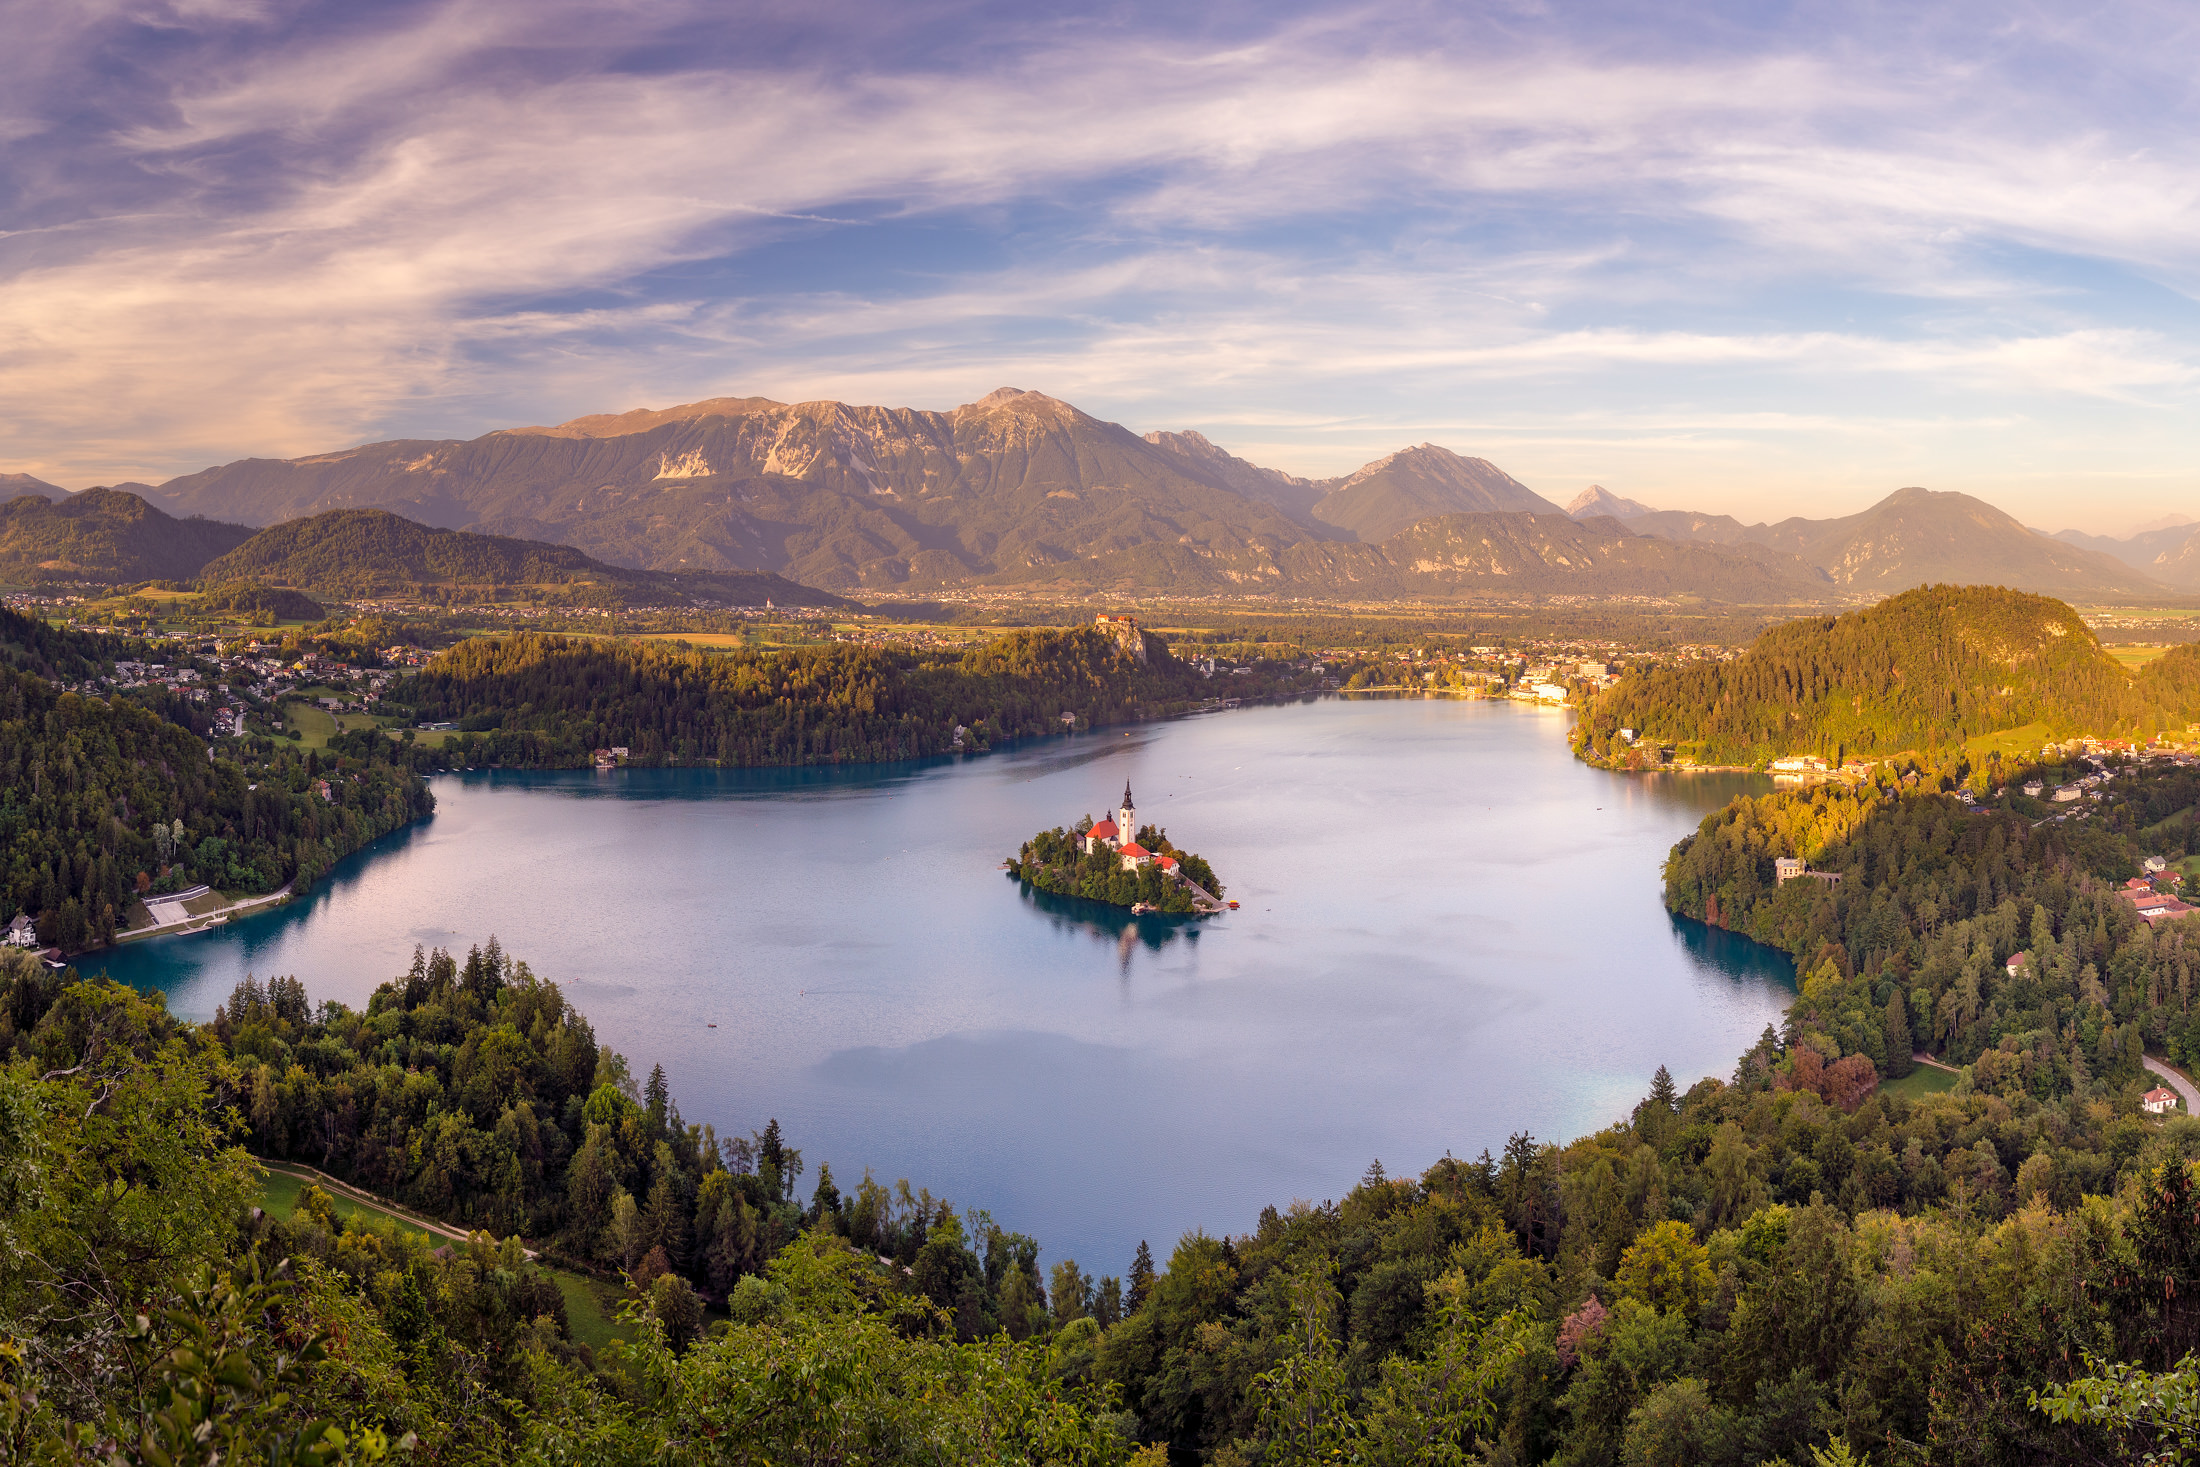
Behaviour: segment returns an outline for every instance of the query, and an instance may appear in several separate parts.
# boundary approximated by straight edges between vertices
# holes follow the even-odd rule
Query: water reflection
[[[1770,981],[1792,986],[1797,982],[1793,962],[1787,954],[1730,930],[1713,927],[1701,921],[1676,914],[1669,915],[1675,941],[1700,971],[1722,975],[1735,982],[1754,985]]]
[[[1173,914],[1136,914],[1110,903],[1047,891],[1023,882],[1014,883],[1024,904],[1043,917],[1056,932],[1082,932],[1115,949],[1120,972],[1127,977],[1134,950],[1159,953],[1176,941],[1197,943],[1204,918]]]

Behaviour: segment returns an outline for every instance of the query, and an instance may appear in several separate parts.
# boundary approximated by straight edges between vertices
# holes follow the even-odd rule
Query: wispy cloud
[[[951,8],[905,13],[836,12],[833,48],[781,13],[732,35],[717,12],[672,4],[459,3],[289,12],[252,6],[52,7],[36,21],[47,63],[0,59],[1,179],[16,202],[0,220],[0,439],[12,466],[73,482],[167,473],[248,453],[301,453],[373,436],[455,432],[716,391],[921,393],[937,405],[1012,379],[1114,411],[1393,419],[1401,401],[1435,422],[1461,394],[1499,400],[1524,425],[1586,412],[1715,423],[1762,411],[1749,443],[1826,441],[1829,399],[1875,423],[1912,408],[1935,444],[2023,409],[2002,439],[2191,413],[2200,247],[2200,147],[2166,81],[2151,102],[2115,89],[2110,64],[2188,32],[2173,11],[2126,16],[2121,40],[2092,35],[2059,89],[2040,74],[2072,40],[2043,13],[2007,14],[1996,53],[1921,21],[1892,46],[1873,11],[1809,35],[1632,37],[1604,16],[1312,12],[1188,33],[1169,21],[1066,16],[1014,30]],[[2146,426],[2147,451],[2190,457],[2189,429]],[[1732,470],[1704,493],[1756,491]]]

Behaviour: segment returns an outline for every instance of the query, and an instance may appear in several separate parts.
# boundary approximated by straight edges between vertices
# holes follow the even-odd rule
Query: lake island
[[[1205,916],[1225,910],[1222,885],[1205,859],[1175,847],[1161,827],[1139,826],[1131,789],[1127,781],[1119,808],[1096,823],[1088,815],[1074,827],[1045,830],[1023,844],[1017,856],[1003,864],[1011,876],[1043,890],[1131,907],[1133,911]]]

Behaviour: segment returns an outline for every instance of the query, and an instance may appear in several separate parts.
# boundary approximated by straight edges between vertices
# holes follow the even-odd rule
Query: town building
[[[33,948],[39,946],[32,917],[25,914],[18,914],[7,928],[4,940],[7,945],[23,948]]]
[[[2164,1087],[2158,1086],[2146,1092],[2141,1101],[2142,1108],[2149,1113],[2158,1115],[2173,1111],[2177,1108],[2178,1098],[2175,1092]]]
[[[1805,878],[1816,880],[1829,885],[1838,884],[1842,878],[1841,873],[1809,870],[1805,859],[1792,857],[1775,858],[1776,885],[1783,885],[1792,879]]]
[[[2149,889],[2143,892],[2127,890],[2120,893],[2133,907],[2139,916],[2151,925],[2190,914],[2197,909],[2171,894],[2161,893]]]

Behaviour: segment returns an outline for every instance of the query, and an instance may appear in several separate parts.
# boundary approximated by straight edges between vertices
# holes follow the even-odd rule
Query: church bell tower
[[[1136,838],[1136,812],[1129,783],[1127,780],[1120,809],[1115,813],[1119,834],[1119,841],[1123,844],[1132,843]]]

